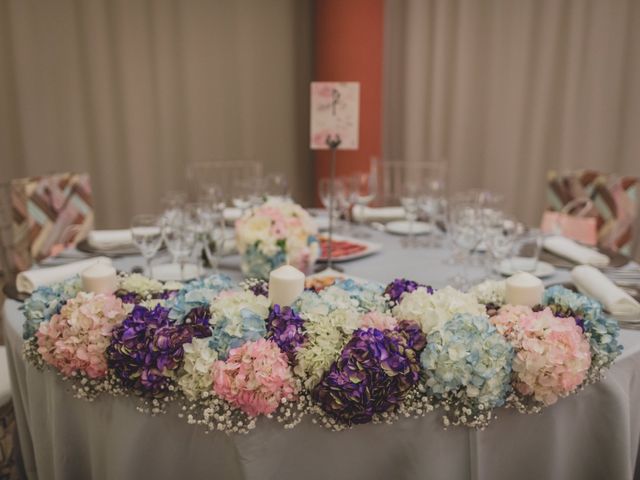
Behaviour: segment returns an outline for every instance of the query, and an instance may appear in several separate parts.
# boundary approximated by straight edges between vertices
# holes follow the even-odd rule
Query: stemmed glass
[[[440,239],[436,232],[440,232],[438,226],[438,222],[443,222],[444,220],[446,202],[445,197],[444,163],[440,164],[433,164],[438,166],[427,178],[419,198],[419,204],[420,210],[429,226],[429,230],[432,234],[428,236],[424,246],[431,247],[440,246]]]
[[[349,180],[351,202],[358,211],[359,215],[355,216],[359,219],[357,222],[357,228],[355,229],[354,236],[364,238],[369,237],[370,233],[364,228],[364,223],[365,217],[364,213],[367,206],[375,199],[378,186],[378,162],[376,158],[372,158],[369,171],[357,173],[351,176]]]
[[[288,182],[286,176],[282,174],[269,174],[264,178],[265,186],[265,193],[267,197],[278,198],[284,200],[290,200],[290,194]]]
[[[483,239],[487,248],[487,256],[486,269],[489,276],[493,276],[494,266],[500,267],[502,263],[513,251],[515,243],[517,237],[524,229],[523,225],[514,218],[502,212],[496,211],[492,211],[491,213],[487,212],[483,215],[484,230]]]
[[[406,218],[408,222],[408,235],[405,242],[404,241],[406,247],[416,247],[415,224],[418,217],[420,190],[420,184],[408,178],[405,178],[405,182],[401,190],[401,196],[400,200],[401,204],[404,209]]]
[[[145,260],[149,276],[153,277],[151,261],[161,247],[163,238],[162,237],[161,220],[157,215],[145,214],[133,216],[131,223],[131,230],[133,242],[140,251]]]
[[[184,280],[185,265],[187,260],[192,253],[196,243],[197,233],[187,213],[184,209],[170,219],[165,218],[162,230],[162,234],[165,242],[173,258],[173,263],[179,262],[181,279]]]
[[[334,181],[334,188],[335,202],[333,206],[333,222],[337,227],[340,213],[340,206],[347,200],[345,180],[337,177]],[[318,193],[322,204],[327,211],[329,211],[331,188],[331,178],[321,178],[318,183]]]
[[[471,253],[477,246],[482,239],[482,234],[481,217],[477,203],[472,203],[460,201],[450,203],[448,214],[448,227],[450,230],[450,238],[465,254],[462,264],[462,270],[461,275],[455,277],[450,281],[454,287],[463,290],[468,289],[471,285],[468,273],[468,269],[471,258]]]

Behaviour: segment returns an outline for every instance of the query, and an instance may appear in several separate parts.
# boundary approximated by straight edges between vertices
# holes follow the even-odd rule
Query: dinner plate
[[[129,256],[140,255],[140,252],[135,245],[126,245],[109,248],[101,248],[93,246],[89,243],[87,239],[84,239],[76,245],[77,250],[94,255],[97,254],[112,258],[124,256]]]
[[[386,228],[387,232],[394,234],[401,235],[409,235],[412,230],[414,235],[422,235],[427,234],[431,232],[431,226],[424,222],[415,221],[412,226],[409,221],[403,220],[393,221],[386,224]]]
[[[317,291],[326,288],[334,283],[338,280],[345,280],[350,279],[357,283],[375,283],[360,277],[346,274],[336,270],[329,268],[308,276],[305,281],[305,288],[310,288]]]
[[[510,276],[524,270],[522,266],[530,263],[530,260],[522,257],[514,257],[512,258],[503,260],[497,267],[496,270],[504,276]],[[543,261],[538,261],[536,270],[530,273],[535,276],[541,278],[549,277],[555,273],[555,266]]]
[[[184,274],[182,274],[180,265],[175,263],[166,264],[156,265],[152,267],[153,277],[154,279],[162,281],[188,281],[199,277],[199,273],[198,265],[193,264],[185,264],[184,269]]]
[[[362,258],[375,253],[382,249],[382,245],[377,243],[355,238],[337,235],[333,235],[333,262],[343,262]],[[327,261],[327,258],[323,251],[318,261],[322,262]],[[328,237],[323,235],[319,237],[321,245],[326,241]]]

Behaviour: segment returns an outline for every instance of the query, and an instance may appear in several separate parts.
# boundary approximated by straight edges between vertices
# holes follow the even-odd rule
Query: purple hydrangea
[[[274,341],[278,346],[288,357],[290,364],[295,364],[295,353],[300,346],[306,341],[306,335],[303,329],[304,320],[289,306],[282,307],[276,303],[271,309],[269,316],[266,321],[267,323],[267,337]]]
[[[420,287],[426,288],[429,294],[433,294],[434,291],[432,287],[409,280],[402,278],[397,278],[387,285],[384,292],[388,299],[391,306],[393,306],[400,303],[402,295],[406,292],[412,292],[416,290]]]
[[[120,289],[115,292],[115,295],[122,300],[123,303],[132,304],[138,304],[148,298],[150,299],[158,299],[165,300],[170,298],[174,296],[177,292],[176,290],[163,290],[159,292],[154,292],[148,297],[146,297],[140,294],[135,292],[131,292],[124,290]]]
[[[240,284],[243,289],[247,291],[251,291],[253,293],[257,296],[261,295],[267,297],[268,297],[268,282],[262,279],[256,278],[251,278],[244,281]]]
[[[113,330],[111,342],[107,350],[108,364],[124,387],[142,396],[160,398],[167,395],[172,381],[172,372],[176,371],[182,363],[184,353],[183,344],[191,342],[193,337],[202,337],[211,335],[210,328],[200,328],[196,325],[174,325],[169,318],[169,310],[159,305],[152,310],[137,305],[122,323]]]
[[[565,318],[572,317],[574,320],[577,326],[581,328],[582,332],[585,332],[584,318],[568,306],[564,306],[556,303],[553,303],[548,305],[537,305],[533,307],[534,312],[541,311],[546,308],[550,308],[553,313],[555,317],[561,318]]]
[[[313,391],[312,396],[327,415],[346,425],[368,423],[375,415],[395,410],[400,404],[411,387],[417,384],[420,378],[419,350],[425,347],[426,341],[424,334],[412,325],[406,324],[393,330],[380,331],[372,328],[356,330],[351,339],[343,349],[340,356]]]

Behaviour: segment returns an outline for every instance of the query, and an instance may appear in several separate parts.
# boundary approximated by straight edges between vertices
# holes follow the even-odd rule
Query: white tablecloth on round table
[[[30,479],[240,479],[488,479],[623,479],[640,478],[638,463],[640,431],[640,331],[623,330],[620,337],[625,349],[603,381],[555,404],[538,415],[524,415],[508,409],[498,409],[498,418],[483,432],[457,428],[444,431],[437,410],[420,419],[403,419],[392,425],[365,425],[335,434],[305,420],[293,430],[285,430],[273,420],[261,419],[256,429],[246,435],[205,434],[203,428],[189,424],[174,411],[156,418],[137,412],[135,399],[104,396],[91,403],[73,398],[67,385],[51,371],[39,372],[22,359],[22,317],[17,302],[7,300],[4,313],[13,394],[26,473]],[[401,250],[398,238],[375,233],[375,240],[386,244],[382,253],[343,265],[348,273],[384,283],[400,275],[440,287],[456,269],[444,264],[446,250]],[[118,262],[123,269],[142,264],[141,259],[129,258]],[[567,280],[568,272],[558,272],[548,283]],[[238,267],[238,258],[230,258],[224,264]],[[238,278],[238,270],[227,271]]]

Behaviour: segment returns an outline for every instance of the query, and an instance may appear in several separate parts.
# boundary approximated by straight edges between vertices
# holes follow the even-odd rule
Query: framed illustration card
[[[359,114],[360,84],[356,82],[311,82],[311,108],[310,149],[328,149],[327,138],[334,139],[339,136],[340,142],[338,149],[343,150],[357,150],[359,142]]]

